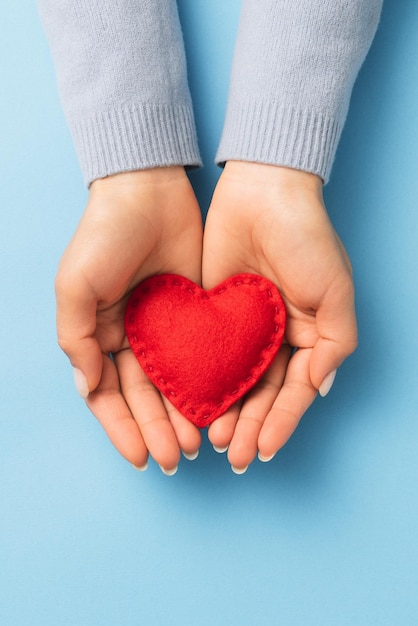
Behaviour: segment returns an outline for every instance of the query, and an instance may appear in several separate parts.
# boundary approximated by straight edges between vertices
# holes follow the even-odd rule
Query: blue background
[[[329,212],[351,256],[356,276],[360,347],[340,371],[329,397],[316,401],[290,442],[270,464],[255,462],[244,476],[233,475],[224,455],[216,454],[206,440],[196,462],[183,461],[176,476],[166,478],[152,462],[146,474],[137,473],[117,455],[73,388],[70,368],[55,343],[53,283],[56,264],[83,210],[86,195],[58,99],[49,52],[33,1],[4,3],[1,13],[0,186],[1,337],[0,452],[0,623],[9,626],[140,626],[280,624],[284,626],[410,626],[418,624],[418,430],[417,337],[418,199],[418,9],[414,0],[387,0],[375,42],[355,86],[352,104],[326,197]],[[239,6],[239,0],[179,1],[189,59],[189,70],[205,167],[192,178],[204,208],[219,173],[212,161],[221,128]]]

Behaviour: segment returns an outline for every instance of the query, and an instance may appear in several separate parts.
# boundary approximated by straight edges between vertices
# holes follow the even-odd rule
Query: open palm
[[[325,394],[333,379],[337,366],[355,349],[357,340],[353,287],[350,264],[345,251],[329,220],[322,201],[321,182],[316,176],[284,168],[250,163],[228,162],[217,186],[205,227],[203,262],[203,286],[209,288],[237,272],[253,272],[265,276],[277,285],[285,301],[288,317],[285,341],[275,361],[259,383],[240,404],[233,407],[209,427],[209,438],[218,449],[229,446],[228,457],[234,469],[243,472],[258,452],[262,460],[270,459],[292,434],[303,414],[315,398],[318,390]]]
[[[149,451],[165,472],[175,472],[182,450],[187,455],[195,455],[200,445],[200,432],[163,399],[143,373],[129,347],[125,334],[123,320],[127,300],[132,290],[141,280],[156,273],[169,272],[182,274],[200,283],[201,271],[202,226],[198,205],[183,168],[161,168],[119,175],[93,182],[87,207],[76,232],[62,257],[56,281],[58,341],[74,366],[78,385],[89,407],[101,423],[113,443],[122,455],[137,467],[145,467]]]

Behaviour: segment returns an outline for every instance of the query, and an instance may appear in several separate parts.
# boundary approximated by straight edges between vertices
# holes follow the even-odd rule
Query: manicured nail
[[[261,462],[266,463],[270,461],[274,458],[276,453],[273,454],[269,456],[265,456],[258,452],[258,457]]]
[[[213,445],[213,447],[216,452],[221,454],[227,451],[228,450],[228,446],[222,447],[217,446]]]
[[[244,474],[247,471],[248,467],[249,466],[247,466],[243,468],[238,468],[232,465],[231,464],[231,468],[234,473],[238,475]]]
[[[74,377],[74,381],[76,389],[79,394],[83,399],[87,398],[89,394],[89,390],[87,380],[85,376],[81,370],[75,367],[73,371]]]
[[[137,466],[133,465],[134,469],[136,469],[138,471],[143,472],[147,470],[148,466],[148,461],[142,466]]]
[[[329,392],[334,382],[336,376],[337,370],[334,370],[328,374],[324,379],[321,384],[319,388],[319,393],[321,397],[325,397]]]
[[[172,476],[177,473],[178,467],[179,466],[175,466],[175,467],[171,469],[167,469],[163,468],[160,464],[160,468],[163,474],[164,474],[167,476]]]
[[[199,454],[199,450],[198,450],[193,453],[185,453],[183,450],[183,455],[186,459],[190,461],[194,461],[198,456]]]

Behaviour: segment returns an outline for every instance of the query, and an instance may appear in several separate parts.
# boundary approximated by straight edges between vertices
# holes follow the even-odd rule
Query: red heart
[[[144,371],[152,382],[171,403],[194,424],[200,427],[207,426],[226,411],[235,402],[252,388],[272,362],[281,344],[285,330],[286,310],[278,289],[268,279],[252,274],[242,274],[231,277],[213,289],[206,291],[182,276],[166,274],[154,276],[144,281],[135,289],[128,302],[125,318],[126,333],[132,350]]]

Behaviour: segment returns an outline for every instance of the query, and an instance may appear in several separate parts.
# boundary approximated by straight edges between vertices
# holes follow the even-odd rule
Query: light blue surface
[[[279,624],[285,626],[413,626],[418,624],[418,388],[417,380],[418,156],[418,8],[415,0],[387,0],[376,40],[355,87],[351,109],[326,197],[331,216],[350,253],[356,275],[360,347],[342,368],[328,398],[317,401],[286,448],[269,464],[254,463],[245,476],[234,476],[225,460],[205,442],[198,461],[182,463],[176,477],[166,478],[153,463],[144,475],[136,472],[116,454],[94,419],[74,393],[70,369],[55,343],[53,281],[57,261],[82,212],[86,195],[57,97],[49,54],[33,2],[24,1],[2,5],[0,48],[1,86],[0,173],[2,205],[0,216],[1,301],[0,488],[0,623],[5,626],[185,626]],[[218,172],[211,163],[220,134],[239,0],[180,0],[205,169],[192,178],[205,208]]]

